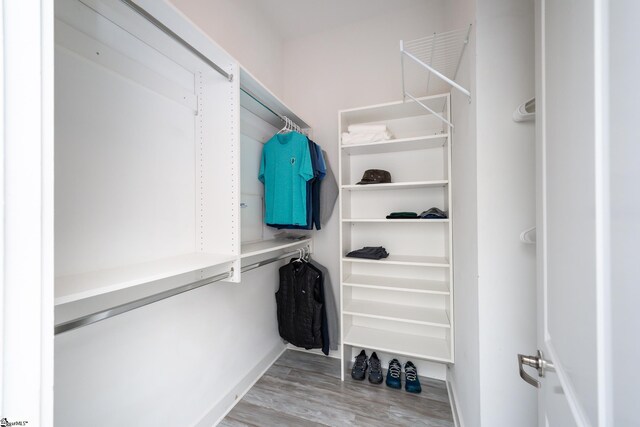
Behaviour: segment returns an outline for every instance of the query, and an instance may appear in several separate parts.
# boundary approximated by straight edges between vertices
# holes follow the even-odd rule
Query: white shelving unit
[[[187,273],[206,269],[218,265],[235,261],[236,257],[231,255],[224,256],[199,252],[137,264],[129,265],[122,267],[58,277],[56,281],[55,298],[55,304],[63,304],[138,286]]]
[[[437,187],[445,187],[449,182],[445,180],[435,180],[433,181],[426,181],[404,182],[389,183],[373,185],[342,185],[342,190],[355,191],[375,191],[390,190],[413,189]]]
[[[124,303],[228,272],[228,281],[239,283],[244,259],[310,245],[310,239],[292,241],[274,239],[274,232],[263,225],[263,188],[257,177],[263,143],[282,127],[284,115],[302,128],[310,127],[224,51],[180,18],[173,19],[174,29],[162,30],[166,8],[152,2],[147,4],[149,15],[140,14],[120,0],[100,0],[104,7],[94,8],[79,0],[57,0],[55,14],[56,109],[55,126],[55,292],[56,316],[63,312],[83,315]]]
[[[411,218],[407,219],[377,219],[373,218],[371,219],[342,219],[343,222],[358,223],[419,223],[423,224],[436,223],[448,223],[450,219],[415,219]]]
[[[426,105],[449,121],[450,115],[450,94],[419,98],[420,103],[410,101],[391,103],[339,111],[339,136],[352,124],[386,124],[395,139],[361,144],[340,144],[340,199],[342,368],[343,379],[354,356],[362,349],[381,352],[397,357],[447,363],[454,363],[453,284],[452,276],[451,147],[450,127],[420,104]],[[385,219],[389,213],[395,211],[421,212],[435,206],[450,213],[448,219]],[[388,258],[377,260],[346,257],[346,253],[364,246],[384,246],[390,254]],[[366,169],[383,169],[391,172],[392,182],[387,184],[357,185]]]
[[[178,285],[216,274],[233,271],[229,281],[240,281],[239,174],[239,82],[225,77],[210,64],[222,64],[224,74],[239,74],[238,63],[221,49],[207,41],[204,35],[190,34],[191,41],[201,46],[207,62],[121,1],[104,0],[102,6],[93,8],[78,0],[58,0],[55,12],[55,92],[55,300],[56,306],[73,303],[90,305],[87,300],[125,294],[138,295],[141,288],[161,289],[168,281]]]

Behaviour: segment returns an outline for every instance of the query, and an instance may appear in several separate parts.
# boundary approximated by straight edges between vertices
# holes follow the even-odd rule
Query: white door
[[[605,136],[603,107],[604,69],[602,36],[602,0],[538,0],[536,13],[537,97],[537,136],[538,336],[538,345],[544,357],[554,367],[548,367],[542,379],[533,368],[525,368],[539,383],[539,426],[606,426],[606,394],[608,390],[605,351],[605,293],[607,260],[607,207]]]

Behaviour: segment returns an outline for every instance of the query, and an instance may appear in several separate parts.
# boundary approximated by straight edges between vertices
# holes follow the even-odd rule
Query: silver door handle
[[[528,383],[537,388],[541,388],[541,383],[523,370],[525,365],[535,368],[538,372],[539,377],[545,377],[545,370],[549,368],[553,369],[554,367],[552,363],[544,359],[544,355],[542,351],[538,349],[537,356],[526,356],[518,353],[519,374],[521,378]]]

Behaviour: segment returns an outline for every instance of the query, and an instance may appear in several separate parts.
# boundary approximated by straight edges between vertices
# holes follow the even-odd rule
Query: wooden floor
[[[355,381],[350,378],[340,381],[340,360],[291,350],[287,350],[232,410],[219,425],[227,427],[250,426],[417,426],[450,427],[454,425],[445,382],[420,377],[423,392],[417,395],[388,388],[383,384],[373,385],[366,381]]]

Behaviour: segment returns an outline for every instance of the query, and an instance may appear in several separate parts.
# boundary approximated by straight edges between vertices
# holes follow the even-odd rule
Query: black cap
[[[385,183],[391,183],[391,176],[389,172],[384,170],[376,169],[370,169],[365,171],[361,180],[357,185],[376,184]]]

